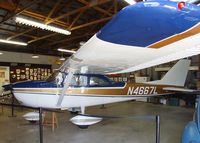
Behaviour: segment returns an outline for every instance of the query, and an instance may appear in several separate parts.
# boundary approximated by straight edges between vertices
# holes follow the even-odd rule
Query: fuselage
[[[156,85],[145,83],[147,84],[138,83],[134,83],[116,82],[112,81],[104,75],[90,74],[79,74],[75,75],[70,85],[65,92],[64,98],[62,104],[58,107],[56,104],[60,95],[61,95],[63,89],[64,79],[55,80],[51,81],[29,81],[21,82],[13,84],[13,93],[16,98],[23,104],[29,106],[35,107],[52,108],[62,108],[83,107],[104,104],[116,102],[132,100],[134,99],[169,94],[169,92],[163,90],[164,85]],[[61,82],[58,81],[61,80]]]

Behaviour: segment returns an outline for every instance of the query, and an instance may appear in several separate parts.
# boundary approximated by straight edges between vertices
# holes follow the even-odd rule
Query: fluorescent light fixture
[[[20,17],[16,17],[15,21],[18,23],[34,27],[42,29],[51,31],[62,34],[66,35],[70,35],[71,33],[71,32],[65,29],[62,29],[57,27],[44,24],[43,23],[31,20]]]
[[[76,51],[69,50],[60,48],[59,47],[58,51],[63,52],[72,53],[76,53]]]
[[[126,2],[131,5],[136,4],[136,1],[134,0],[123,0]]]
[[[9,44],[13,44],[18,45],[27,46],[27,43],[14,41],[10,40],[8,40],[0,39],[0,42]]]
[[[82,41],[78,44],[80,44],[80,46],[82,46],[87,42]]]
[[[4,53],[0,52],[0,56],[1,55]]]
[[[37,55],[32,55],[32,58],[35,59],[39,58],[39,56]]]
[[[65,61],[65,59],[66,58],[62,57],[58,60],[63,61]]]

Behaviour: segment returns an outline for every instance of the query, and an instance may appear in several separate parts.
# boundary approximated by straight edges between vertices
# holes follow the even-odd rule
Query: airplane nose
[[[10,95],[12,93],[13,87],[12,86],[14,85],[10,84],[7,84],[2,86],[3,88],[3,90],[0,96],[2,97],[5,96]]]
[[[5,92],[6,91],[14,89],[13,88],[13,84],[7,84],[2,86]]]

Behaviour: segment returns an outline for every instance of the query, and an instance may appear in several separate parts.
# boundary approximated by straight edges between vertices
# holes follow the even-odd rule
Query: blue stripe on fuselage
[[[12,85],[13,88],[57,88],[57,86],[55,82],[48,82],[44,80],[40,80],[36,81],[27,81],[17,82]]]
[[[134,46],[138,46],[145,47],[159,41],[171,36],[182,32],[190,28],[200,22],[200,7],[190,4],[186,4],[186,7],[182,11],[177,8],[177,2],[163,1],[152,1],[150,2],[141,2],[134,5],[128,6],[122,10],[115,16],[114,16],[112,20],[97,33],[97,37],[102,40],[113,43],[118,44]]]

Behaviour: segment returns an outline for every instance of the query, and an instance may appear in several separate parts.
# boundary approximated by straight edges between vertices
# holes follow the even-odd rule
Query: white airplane
[[[191,56],[200,54],[200,7],[195,5],[183,2],[161,1],[148,1],[136,3],[138,4],[128,6],[123,9],[106,25],[86,43],[71,57],[61,66],[58,74],[54,80],[40,81],[28,81],[12,84],[14,96],[23,104],[27,106],[44,108],[69,109],[80,107],[83,114],[84,114],[85,107],[90,106],[130,100],[140,97],[147,97],[157,95],[162,95],[166,92],[167,94],[172,93],[167,91],[171,90],[178,91],[176,90],[183,91],[182,87],[184,84],[184,80],[178,83],[172,79],[176,79],[183,72],[184,74],[182,78],[185,79],[189,62],[183,61],[178,63],[178,65],[174,67],[176,72],[170,71],[162,81],[156,81],[136,86],[132,84],[132,88],[125,83],[116,83],[111,81],[102,74],[113,73],[121,73],[130,72],[169,62]],[[179,68],[183,68],[177,73]],[[98,82],[96,86],[95,80]]]
[[[73,112],[80,111],[81,114],[85,114],[85,107],[91,106],[111,103],[131,100],[135,99],[151,97],[156,96],[175,94],[177,92],[190,92],[192,93],[196,91],[189,89],[185,89],[184,86],[190,64],[190,60],[185,59],[178,62],[171,68],[161,80],[147,82],[145,83],[134,83],[116,82],[112,81],[104,75],[98,74],[73,74],[70,82],[66,83],[70,75],[65,73],[59,72],[54,73],[48,80],[42,81],[27,81],[14,83],[11,85],[6,85],[2,87],[9,88],[5,86],[12,86],[12,91],[17,100],[23,105],[32,107],[36,108],[61,109],[66,109]],[[80,115],[73,117],[70,121],[75,124],[82,128],[86,128],[90,125],[100,122],[102,119],[98,117],[81,116]],[[24,116],[26,120],[34,120],[39,119],[39,113],[32,114],[29,113]],[[61,96],[64,95],[60,103],[58,103]],[[68,87],[65,91],[65,87],[68,83]]]
[[[67,84],[65,80],[68,79],[69,74],[59,72],[54,74],[49,80],[43,81],[29,81],[19,82],[12,84],[13,93],[17,100],[19,101],[24,105],[39,108],[37,107],[56,109],[69,109],[73,108],[80,107],[83,114],[84,114],[85,107],[104,104],[112,103],[122,101],[126,101],[146,97],[165,95],[173,94],[175,91],[184,92],[193,92],[193,90],[185,89],[183,88],[185,83],[190,63],[190,60],[180,60],[175,66],[170,69],[167,73],[161,80],[148,82],[144,83],[134,83],[116,82],[112,81],[104,75],[96,74],[74,74],[72,79],[67,89],[63,90]],[[64,95],[61,103],[59,106],[58,102],[63,93],[64,91]]]

